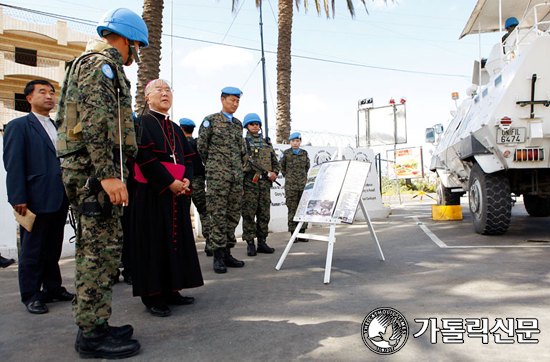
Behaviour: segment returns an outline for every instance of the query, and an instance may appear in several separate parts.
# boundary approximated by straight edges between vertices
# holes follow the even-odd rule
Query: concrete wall
[[[367,149],[326,147],[318,147],[306,146],[312,166],[333,159],[351,159],[372,162],[372,164],[362,198],[371,219],[387,218],[390,212],[389,207],[383,205],[378,184],[378,178],[374,162],[374,155],[372,151]],[[17,259],[17,231],[18,225],[15,221],[12,207],[7,201],[6,185],[5,181],[6,175],[1,154],[3,138],[0,137],[0,252],[3,256]],[[287,208],[285,203],[284,178],[280,173],[278,180],[281,186],[275,184],[271,191],[271,220],[269,226],[271,232],[282,232],[287,231]],[[74,245],[68,241],[75,234],[68,224],[65,230],[65,239],[62,256],[74,255]],[[201,235],[201,226],[198,214],[195,209],[195,235]],[[287,149],[290,145],[273,145],[278,157],[283,150]],[[365,221],[360,209],[356,215],[356,222]],[[241,222],[236,231],[237,236],[242,235],[242,227]]]

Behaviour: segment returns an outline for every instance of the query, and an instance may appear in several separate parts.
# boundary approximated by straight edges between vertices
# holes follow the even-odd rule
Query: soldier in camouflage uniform
[[[190,145],[196,153],[192,158],[193,164],[193,177],[191,198],[200,216],[200,220],[202,224],[202,233],[206,240],[204,250],[207,256],[212,256],[213,254],[211,250],[209,234],[210,234],[210,217],[207,210],[206,204],[205,169],[197,150],[197,139],[191,137],[196,126],[194,122],[186,117],[179,120],[180,126]]]
[[[210,235],[211,247],[214,253],[213,268],[216,273],[227,273],[227,267],[243,267],[245,262],[235,259],[231,254],[231,249],[236,245],[235,230],[240,220],[243,186],[243,165],[242,160],[245,153],[242,142],[242,123],[233,115],[238,108],[240,97],[242,93],[237,87],[224,87],[221,95],[222,111],[208,116],[203,121],[200,127],[197,145],[200,156],[205,165],[207,188],[206,196],[208,212],[211,218],[211,226]]]
[[[307,177],[310,166],[310,162],[307,151],[300,148],[301,142],[301,134],[297,132],[290,135],[289,140],[292,147],[282,152],[280,161],[281,167],[281,171],[285,179],[285,191],[286,203],[288,210],[288,229],[292,236],[298,223],[293,220],[307,180]],[[307,227],[307,223],[303,223],[300,233],[304,233]],[[297,238],[295,242],[300,241],[306,242],[309,240],[302,238]]]
[[[256,256],[257,252],[271,254],[276,250],[270,247],[266,244],[266,239],[268,235],[268,226],[270,219],[271,193],[272,182],[275,181],[279,172],[279,163],[274,150],[270,143],[259,132],[262,125],[260,117],[254,113],[250,113],[245,116],[243,126],[248,130],[244,140],[244,147],[247,153],[246,158],[251,157],[267,171],[267,175],[262,175],[252,169],[245,159],[244,176],[244,189],[242,215],[243,219],[243,234],[242,238],[247,242],[247,256]],[[257,250],[255,244],[255,237],[258,241],[258,245]]]
[[[57,117],[58,132],[57,149],[58,157],[64,158],[62,165],[62,176],[65,188],[78,222],[75,250],[76,272],[75,278],[76,296],[73,302],[73,314],[79,327],[75,347],[81,358],[124,358],[136,354],[140,348],[139,342],[129,339],[133,333],[132,326],[113,327],[108,325],[111,312],[112,288],[120,258],[122,243],[122,231],[120,219],[123,205],[128,205],[129,198],[126,186],[120,177],[129,175],[125,165],[127,157],[135,157],[137,150],[131,105],[130,82],[126,77],[122,65],[131,65],[134,59],[138,61],[137,49],[148,46],[148,30],[141,17],[127,9],[122,8],[107,12],[98,24],[97,30],[102,40],[90,40],[84,54],[69,64],[62,88]]]

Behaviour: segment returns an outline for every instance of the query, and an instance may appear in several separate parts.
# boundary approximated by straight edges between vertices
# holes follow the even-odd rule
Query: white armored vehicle
[[[437,195],[439,205],[459,205],[462,194],[469,193],[469,206],[475,231],[481,234],[505,234],[510,224],[513,195],[522,195],[527,212],[534,217],[550,217],[550,165],[549,161],[550,129],[550,2],[531,0],[479,0],[461,36],[500,31],[503,35],[508,30],[502,41],[494,47],[488,58],[475,63],[473,85],[468,91],[468,98],[458,108],[434,152],[430,168],[438,174]]]

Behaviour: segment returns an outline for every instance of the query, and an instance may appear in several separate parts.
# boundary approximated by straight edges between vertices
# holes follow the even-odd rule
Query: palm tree
[[[140,61],[138,69],[138,80],[135,107],[136,114],[140,115],[145,106],[145,98],[144,91],[145,87],[150,80],[158,78],[160,73],[161,45],[162,28],[163,6],[164,0],[144,0],[143,13],[143,19],[148,28],[149,34],[149,47],[140,50]]]
[[[278,37],[277,60],[277,113],[276,118],[277,128],[276,139],[277,143],[288,143],[290,132],[291,114],[290,110],[291,88],[291,44],[293,13],[293,1],[299,10],[300,0],[279,0],[278,5],[279,12],[278,17]],[[321,5],[328,19],[331,14],[334,16],[335,8],[335,0],[324,0],[321,4],[320,0],[315,0],[315,7],[318,14],[322,14]],[[346,0],[348,8],[352,17],[356,16],[352,0]],[[304,6],[307,12],[309,3],[308,0],[304,0]],[[238,0],[233,0],[232,4],[234,12]],[[256,0],[256,5],[258,8],[261,0]],[[365,0],[360,0],[363,4],[366,10]]]

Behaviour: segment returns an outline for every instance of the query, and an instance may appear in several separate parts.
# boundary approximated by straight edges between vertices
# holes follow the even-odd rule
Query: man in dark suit
[[[24,92],[27,100],[31,105],[31,112],[26,116],[15,119],[8,123],[5,130],[3,156],[7,177],[6,182],[9,202],[18,214],[25,216],[29,210],[37,215],[31,233],[20,226],[21,246],[19,256],[19,279],[21,298],[30,313],[37,314],[48,313],[46,302],[72,300],[74,295],[70,293],[61,285],[62,281],[59,264],[63,241],[63,237],[69,203],[66,196],[61,176],[60,162],[56,155],[55,143],[57,136],[57,131],[53,121],[49,117],[49,112],[56,106],[54,86],[45,80],[33,80],[26,85]]]

